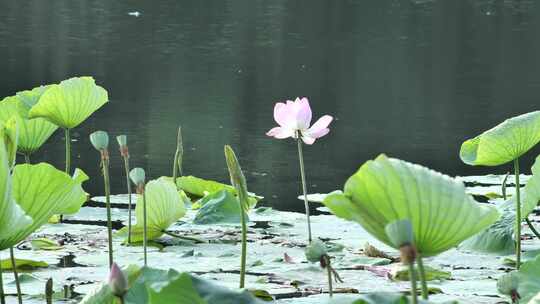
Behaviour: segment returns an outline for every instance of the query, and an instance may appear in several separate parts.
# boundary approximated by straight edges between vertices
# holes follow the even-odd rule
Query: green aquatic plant
[[[51,136],[58,128],[56,125],[42,118],[29,119],[28,113],[31,107],[46,89],[46,87],[40,87],[29,91],[19,92],[16,96],[7,97],[0,102],[0,123],[6,123],[9,119],[16,119],[19,131],[17,150],[19,154],[23,154],[27,163],[30,163],[30,156],[40,148]]]
[[[514,201],[516,213],[515,219],[516,253],[517,267],[519,270],[521,257],[521,222],[525,214],[522,208],[521,202],[519,157],[526,153],[540,141],[540,111],[533,112],[513,117],[473,138],[465,141],[461,146],[460,153],[461,160],[468,165],[495,166],[513,162],[516,187],[516,192]]]
[[[245,283],[246,266],[247,248],[247,228],[246,213],[249,209],[249,199],[246,180],[236,156],[234,152],[230,146],[226,145],[224,148],[225,157],[230,176],[231,184],[235,187],[238,197],[240,208],[241,223],[242,231],[241,257],[240,282],[239,287],[244,289]]]
[[[519,283],[519,275],[517,271],[513,271],[508,273],[507,273],[500,277],[497,282],[497,289],[500,294],[506,295],[510,297],[513,303],[518,303],[520,298],[518,291]]]
[[[132,182],[136,185],[137,193],[142,200],[142,204],[137,203],[136,210],[136,214],[140,214],[137,211],[139,205],[142,205],[142,216],[143,228],[142,226],[143,234],[143,248],[144,266],[148,265],[147,264],[147,243],[148,239],[147,234],[147,208],[145,188],[145,173],[144,169],[140,168],[135,168],[130,171],[129,175]],[[136,222],[139,223],[139,221]]]
[[[71,140],[70,131],[79,125],[92,114],[108,102],[108,94],[105,89],[97,85],[92,77],[75,77],[63,81],[58,84],[50,85],[41,96],[36,104],[31,107],[28,114],[29,118],[43,118],[65,130],[65,140],[66,160],[65,172],[70,175],[71,169]]]
[[[333,277],[336,282],[343,282],[338,274],[331,264],[331,259],[328,254],[328,250],[326,245],[320,240],[316,239],[306,246],[305,253],[306,258],[309,262],[314,263],[319,263],[322,269],[326,269],[327,273],[329,296],[333,298],[333,285],[332,283]]]
[[[107,132],[103,131],[94,131],[90,136],[90,140],[94,148],[100,152],[100,165],[102,172],[104,180],[105,195],[106,201],[107,219],[108,245],[109,267],[112,267],[113,263],[113,258],[112,229],[111,209],[110,202],[110,186],[109,163],[109,153],[108,149],[109,139]]]
[[[131,243],[132,217],[132,192],[131,183],[129,179],[129,173],[130,169],[129,158],[130,158],[129,151],[127,143],[127,135],[121,135],[116,137],[119,147],[120,154],[123,159],[125,172],[127,192],[128,194],[128,234],[127,241],[129,245]]]
[[[294,138],[297,142],[300,170],[308,232],[308,244],[312,239],[309,203],[307,195],[307,187],[302,146],[303,144],[312,145],[318,139],[328,134],[330,130],[328,127],[333,120],[333,116],[325,115],[320,118],[311,126],[312,112],[308,99],[304,97],[301,98],[296,98],[295,101],[288,100],[284,103],[279,102],[275,104],[274,111],[274,119],[279,126],[273,128],[266,133],[266,135],[279,139]]]
[[[414,244],[414,237],[412,223],[406,219],[404,220],[399,220],[389,223],[385,228],[386,235],[395,248],[399,248],[401,262],[409,267],[409,279],[411,283],[411,295],[412,303],[415,304],[418,302],[417,295],[417,283],[416,272],[414,268],[414,264],[417,256],[416,248]],[[427,289],[422,292],[427,294]]]
[[[130,265],[122,270],[127,280],[127,291],[124,296],[125,303],[135,303],[158,304],[170,303],[181,304],[261,304],[266,302],[257,299],[247,290],[238,291],[228,289],[208,280],[203,279],[188,273],[181,273],[173,269],[164,270],[147,267],[139,267],[134,265]],[[118,303],[117,298],[114,294],[110,284],[107,282],[102,282],[98,287],[86,295],[80,304],[113,304]]]
[[[423,287],[423,297],[427,298],[422,258],[436,255],[456,246],[464,240],[481,231],[495,222],[499,217],[498,211],[492,206],[479,205],[465,191],[464,184],[450,177],[418,165],[380,155],[376,159],[365,162],[356,173],[347,180],[343,193],[333,193],[327,196],[323,202],[336,216],[360,223],[367,231],[382,242],[397,249],[386,233],[386,226],[397,220],[409,220],[413,228],[419,274]]]
[[[183,160],[183,152],[184,154],[183,146],[182,131],[181,126],[179,126],[177,136],[177,144],[173,162],[173,181],[177,181],[178,173],[181,177],[183,174],[182,166]]]
[[[147,241],[159,239],[164,234],[178,238],[193,241],[199,243],[204,241],[191,237],[179,235],[167,230],[170,226],[181,218],[186,214],[186,209],[181,196],[172,182],[166,177],[162,177],[158,179],[150,181],[145,186],[146,211]],[[131,237],[133,242],[140,242],[143,238],[142,233],[144,229],[142,224],[144,221],[144,204],[143,197],[139,196],[135,210],[137,222],[133,228]]]

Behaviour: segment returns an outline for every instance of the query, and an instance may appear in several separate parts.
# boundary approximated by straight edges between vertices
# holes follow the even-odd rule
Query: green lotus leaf
[[[221,190],[208,195],[201,199],[200,203],[202,206],[198,211],[193,221],[194,224],[206,224],[229,223],[241,223],[241,208],[237,197],[227,190]]]
[[[502,216],[496,222],[486,229],[466,240],[460,245],[460,249],[468,250],[501,255],[513,254],[515,251],[514,227],[515,223],[515,204],[509,201],[502,204],[499,208],[499,212]]]
[[[0,123],[0,240],[8,237],[16,233],[18,230],[23,229],[31,224],[32,219],[26,215],[19,205],[14,202],[12,195],[12,180],[10,172],[10,165],[8,161],[8,155],[5,142],[3,139],[2,125]]]
[[[381,241],[392,247],[392,244],[386,235],[385,230],[386,225],[397,220],[407,219],[412,223],[415,241],[418,251],[425,256],[435,255],[456,246],[464,240],[481,231],[495,222],[499,217],[499,213],[495,207],[477,204],[470,195],[466,194],[464,184],[450,177],[418,165],[380,155],[375,159],[367,162],[345,183],[344,194],[333,194],[327,197],[323,203],[335,214],[346,219],[357,221],[370,233]]]
[[[71,129],[79,125],[108,101],[108,94],[105,89],[97,85],[92,77],[75,77],[63,81],[59,84],[51,85],[43,94],[35,105],[30,109],[29,118],[44,118],[53,123],[63,128]]]
[[[531,168],[532,176],[527,182],[525,186],[522,191],[521,204],[521,214],[522,218],[527,218],[530,213],[535,209],[538,204],[540,200],[540,155],[536,157],[535,162]],[[515,198],[512,196],[512,202],[514,202]]]
[[[32,270],[39,268],[45,268],[49,267],[49,264],[43,261],[32,260],[28,259],[15,259],[15,264],[17,269],[19,270],[23,270],[27,271]],[[3,270],[11,270],[13,269],[13,265],[10,258],[6,259],[0,260],[1,268]]]
[[[193,176],[182,176],[177,178],[176,183],[179,189],[183,190],[187,193],[198,197],[202,197],[208,194],[223,190],[226,190],[236,195],[236,190],[233,186],[226,184],[210,180],[200,178]],[[253,193],[249,193],[250,199],[250,208],[253,208],[259,199],[260,200],[264,198]]]
[[[30,154],[38,150],[50,137],[57,129],[59,127],[43,118],[28,119],[28,114],[30,107],[17,96],[10,96],[12,97],[7,97],[2,101],[0,101],[0,122],[5,122],[12,118],[16,119],[19,130],[18,144],[17,145],[18,151],[24,154]]]
[[[524,154],[533,147],[540,141],[540,111],[536,111],[507,119],[502,123],[474,138],[468,140],[463,143],[460,152],[460,157],[464,163],[471,165],[497,166],[512,161]]]
[[[362,295],[356,299],[352,299],[349,297],[342,297],[338,296],[331,298],[327,301],[321,303],[326,304],[406,304],[413,303],[411,299],[403,294],[395,293],[372,293],[368,294]],[[418,304],[425,304],[434,303],[434,302],[418,299]],[[444,304],[458,304],[458,301],[448,301]]]
[[[265,303],[252,296],[248,290],[240,291],[231,290],[204,279],[199,278],[188,273],[180,273],[173,269],[165,270],[144,267],[139,271],[130,276],[128,270],[128,280],[130,287],[128,292],[124,297],[125,304],[160,304],[164,303],[187,304],[260,304]],[[107,284],[103,284],[89,294],[82,300],[81,304],[113,304],[115,301]]]
[[[5,150],[6,148],[8,165],[11,169],[15,165],[17,150],[18,140],[19,126],[16,118],[12,118],[4,122],[0,122],[0,140],[2,140],[4,144]]]
[[[170,227],[175,222],[184,216],[186,212],[186,208],[182,199],[174,184],[165,177],[158,178],[160,179],[150,181],[146,185],[145,190],[147,209],[147,240],[153,240],[162,236],[164,231]],[[137,201],[135,212],[136,216],[136,224],[132,228],[132,241],[135,242],[142,240],[143,220],[143,198],[139,194]]]
[[[29,226],[19,230],[14,234],[7,238],[0,239],[0,249],[4,249],[14,245],[23,240],[33,232],[47,222],[50,217],[55,214],[69,214],[77,212],[86,199],[86,195],[82,189],[81,184],[82,179],[79,172],[77,177],[73,178],[61,171],[46,163],[42,163],[35,165],[22,164],[14,167],[13,175],[12,194],[15,201],[33,221]]]
[[[538,275],[540,272],[540,255],[533,260],[528,261],[522,264],[518,272],[519,284],[518,288],[518,292],[521,297],[520,303],[526,303],[534,297],[540,292],[540,276]]]

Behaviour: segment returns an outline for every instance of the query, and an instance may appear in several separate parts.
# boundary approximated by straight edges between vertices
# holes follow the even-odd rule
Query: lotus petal
[[[36,165],[32,165],[24,164],[15,166],[12,177],[13,179],[13,198],[33,221],[31,225],[27,226],[23,229],[19,229],[16,233],[7,238],[0,239],[0,250],[7,248],[14,245],[23,240],[34,231],[47,222],[50,217],[55,214],[67,214],[77,212],[86,199],[86,195],[81,186],[81,173],[75,179],[46,163],[41,163]]]
[[[19,130],[18,145],[17,144],[18,151],[27,154],[31,154],[40,148],[50,137],[57,129],[59,127],[43,118],[28,119],[28,114],[30,107],[17,96],[10,96],[12,97],[7,97],[2,101],[0,101],[0,123],[6,122],[10,119],[16,119]]]
[[[31,118],[41,117],[63,128],[71,129],[77,126],[85,120],[108,101],[108,94],[105,89],[97,85],[92,77],[75,77],[63,81],[59,84],[51,85],[43,94],[37,103],[30,109],[29,116]]]
[[[508,119],[502,123],[474,138],[467,140],[461,145],[460,156],[464,163],[471,165],[497,166],[512,161],[524,154],[533,147],[540,141],[540,111],[536,111]]]
[[[345,184],[344,194],[336,193],[328,196],[323,202],[335,215],[351,220],[359,222],[366,230],[378,239],[388,245],[393,246],[385,232],[386,225],[397,220],[407,219],[412,223],[415,241],[418,251],[425,256],[432,256],[456,246],[461,242],[491,225],[499,218],[499,213],[495,207],[480,205],[475,202],[470,195],[466,194],[464,184],[450,177],[418,165],[380,155],[374,160],[366,162]]]

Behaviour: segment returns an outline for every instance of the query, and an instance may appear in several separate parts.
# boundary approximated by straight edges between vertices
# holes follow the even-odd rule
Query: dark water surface
[[[540,108],[540,1],[486,1],[458,0],[421,1],[251,0],[85,1],[81,0],[33,1],[3,0],[0,4],[0,96],[12,95],[17,91],[79,75],[91,75],[109,91],[111,102],[75,130],[74,165],[82,168],[93,177],[86,189],[94,194],[102,193],[97,154],[90,145],[87,135],[98,129],[108,130],[111,135],[127,134],[132,156],[132,165],[146,168],[151,177],[171,174],[177,125],[183,125],[186,151],[184,171],[188,174],[225,181],[227,174],[222,145],[231,144],[235,149],[247,174],[250,190],[267,197],[266,204],[282,209],[302,210],[302,203],[294,198],[300,190],[296,146],[291,140],[277,140],[266,137],[264,133],[274,125],[272,112],[275,101],[298,96],[309,96],[315,117],[330,113],[337,118],[329,135],[305,150],[309,192],[324,192],[336,189],[365,161],[382,153],[422,164],[452,175],[477,174],[508,171],[510,167],[472,168],[461,163],[458,153],[461,142],[511,116]],[[50,162],[63,169],[63,134],[59,130],[33,160]],[[122,165],[114,141],[112,147],[113,192],[122,192],[124,188]],[[540,149],[536,149],[523,159],[522,168],[529,168]],[[141,12],[139,18],[127,14],[132,11]]]

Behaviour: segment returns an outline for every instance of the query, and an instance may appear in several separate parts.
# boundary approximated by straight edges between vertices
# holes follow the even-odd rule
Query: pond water
[[[436,1],[422,0],[400,1],[324,1],[320,0],[288,1],[241,0],[217,1],[44,1],[2,1],[0,7],[0,72],[0,96],[9,96],[20,90],[78,75],[93,75],[109,92],[111,102],[75,130],[74,165],[82,168],[94,178],[86,186],[93,195],[103,193],[98,170],[98,154],[89,143],[88,134],[97,129],[108,130],[111,135],[128,134],[133,166],[145,167],[151,177],[170,175],[177,125],[182,124],[185,141],[185,173],[225,181],[227,174],[222,145],[231,144],[235,149],[247,174],[250,190],[266,196],[265,204],[288,210],[302,210],[303,204],[294,198],[300,192],[296,148],[294,142],[269,139],[264,133],[274,125],[272,116],[273,104],[277,101],[298,96],[309,96],[316,117],[328,113],[336,117],[331,134],[305,150],[309,192],[327,192],[337,188],[366,160],[382,152],[454,175],[493,173],[491,168],[471,168],[461,163],[458,153],[461,142],[508,117],[537,109],[540,96],[540,39],[540,4],[534,1]],[[46,161],[63,168],[63,134],[58,131],[33,161]],[[122,165],[114,142],[112,158],[113,192],[118,193],[124,190]],[[522,167],[529,168],[537,149],[523,160]],[[494,171],[503,172],[510,168],[502,167]],[[140,12],[138,17],[128,12]]]

